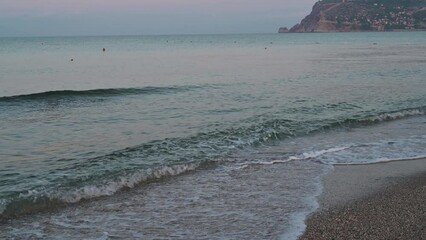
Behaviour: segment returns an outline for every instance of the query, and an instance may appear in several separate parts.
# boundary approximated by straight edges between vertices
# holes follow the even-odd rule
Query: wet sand
[[[320,204],[320,209],[307,220],[307,229],[301,239],[426,239],[426,159],[403,161],[363,165],[336,166],[333,172],[323,178],[324,188],[319,200]]]

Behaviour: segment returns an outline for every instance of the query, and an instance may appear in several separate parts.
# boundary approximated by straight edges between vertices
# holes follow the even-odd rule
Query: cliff
[[[289,32],[341,32],[364,31],[381,31],[404,30],[426,30],[426,0],[323,0],[317,2],[313,7],[312,12],[301,21],[301,23],[296,25],[289,30]]]

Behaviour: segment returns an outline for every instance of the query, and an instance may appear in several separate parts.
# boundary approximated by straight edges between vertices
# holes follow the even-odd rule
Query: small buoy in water
[[[104,48],[101,50],[104,52],[107,50]]]
[[[267,47],[263,48],[266,50],[267,50]]]
[[[74,59],[70,59],[70,61],[74,61]]]

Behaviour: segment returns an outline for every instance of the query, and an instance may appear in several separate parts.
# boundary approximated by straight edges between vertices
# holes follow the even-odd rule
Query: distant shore
[[[339,31],[322,31],[304,32],[294,32],[290,31],[282,32],[279,30],[278,32],[279,34],[298,33],[354,33],[352,32],[360,33],[377,32],[377,33],[394,32],[426,32],[426,29],[388,29],[390,30],[378,31]]]
[[[421,159],[364,165],[356,165],[336,166],[333,172],[323,178],[324,189],[320,199],[320,209],[307,220],[307,229],[305,233],[300,239],[426,239],[426,159]]]

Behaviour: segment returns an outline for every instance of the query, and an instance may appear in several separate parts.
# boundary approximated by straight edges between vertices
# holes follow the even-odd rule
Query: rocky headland
[[[288,32],[347,32],[370,31],[407,31],[426,30],[426,0],[321,0],[314,5],[311,13],[307,16],[298,24],[291,28]],[[287,32],[280,28],[281,32]]]

